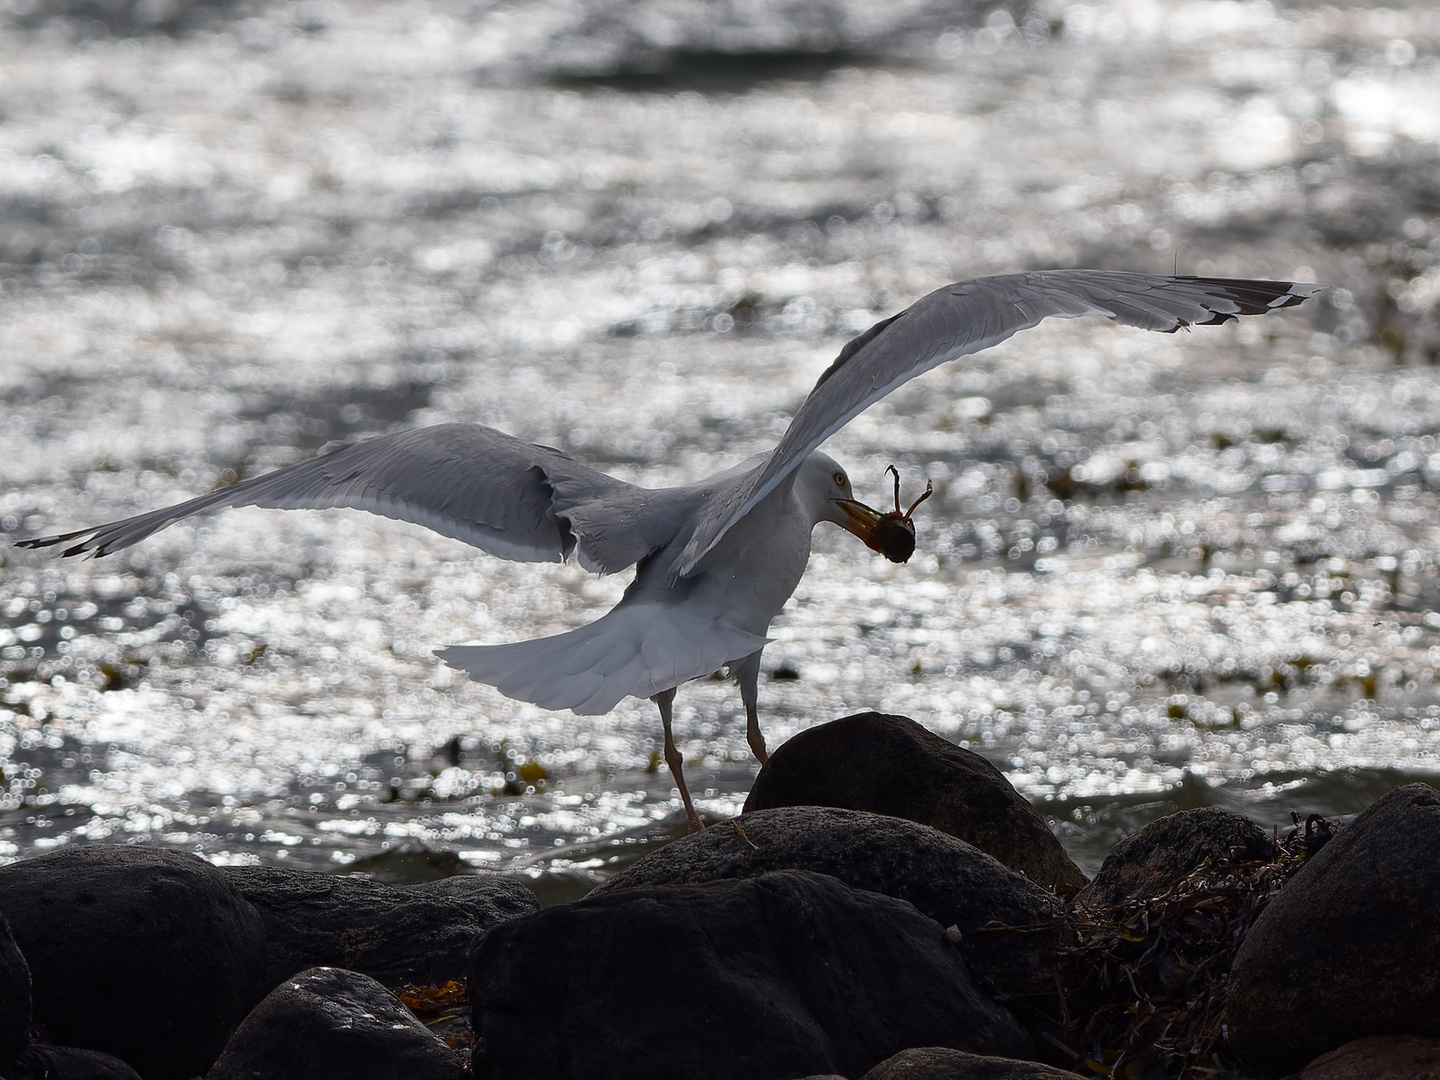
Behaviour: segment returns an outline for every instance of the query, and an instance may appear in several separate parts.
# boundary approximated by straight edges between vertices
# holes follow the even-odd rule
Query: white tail
[[[516,643],[488,646],[451,646],[435,651],[444,662],[497,689],[506,696],[556,710],[567,708],[585,716],[607,713],[626,695],[646,698],[722,668],[724,664],[759,651],[769,639],[687,614],[684,608],[647,603],[622,604],[594,622],[563,634]]]

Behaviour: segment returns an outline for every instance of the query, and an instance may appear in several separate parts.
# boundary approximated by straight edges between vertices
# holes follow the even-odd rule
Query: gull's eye
[[[842,489],[846,487],[848,482],[845,473],[842,471],[837,471],[832,478],[836,485]]]

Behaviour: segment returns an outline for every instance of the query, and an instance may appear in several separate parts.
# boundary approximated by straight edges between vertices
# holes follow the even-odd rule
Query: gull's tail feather
[[[599,715],[612,710],[624,696],[648,697],[715,671],[727,663],[759,651],[769,639],[688,614],[681,608],[649,603],[622,604],[594,622],[564,634],[509,644],[485,646],[451,646],[435,651],[446,664],[496,688],[504,695],[551,709],[570,709],[581,715]]]

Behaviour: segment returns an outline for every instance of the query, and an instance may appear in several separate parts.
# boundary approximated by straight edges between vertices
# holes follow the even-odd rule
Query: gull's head
[[[899,508],[899,475],[892,465],[887,471],[895,473],[895,510],[883,513],[854,499],[848,474],[837,462],[822,453],[813,453],[798,470],[797,487],[802,487],[811,501],[821,506],[816,519],[833,522],[860,538],[868,547],[896,563],[907,562],[915,548],[915,530],[912,518],[915,508],[931,494],[932,488],[927,482],[927,490],[904,513]]]

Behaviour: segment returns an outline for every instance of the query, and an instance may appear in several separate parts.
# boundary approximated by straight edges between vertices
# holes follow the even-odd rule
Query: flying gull
[[[812,529],[823,520],[837,524],[896,562],[906,561],[914,548],[913,509],[901,511],[897,472],[894,510],[883,513],[855,500],[845,469],[817,448],[863,410],[922,372],[997,344],[1049,317],[1101,316],[1141,329],[1169,332],[1297,305],[1324,286],[1274,281],[1167,276],[1081,269],[992,276],[946,285],[849,341],[809,393],[774,449],[689,485],[649,490],[614,478],[549,447],[532,445],[480,424],[445,424],[323,447],[318,457],[176,505],[75,532],[23,541],[24,548],[68,544],[61,554],[102,556],[134,544],[182,518],[227,507],[312,508],[352,507],[425,526],[495,555],[518,561],[576,561],[591,572],[612,573],[634,565],[636,574],[617,606],[588,625],[554,636],[502,645],[458,645],[436,650],[443,661],[512,698],[588,716],[606,713],[627,696],[650,698],[660,708],[666,760],[674,776],[692,831],[700,828],[672,735],[672,705],[677,685],[724,668],[737,681],[747,718],[747,739],[759,762],[768,759],[757,715],[758,677],[769,624],[798,584],[808,562]]]

